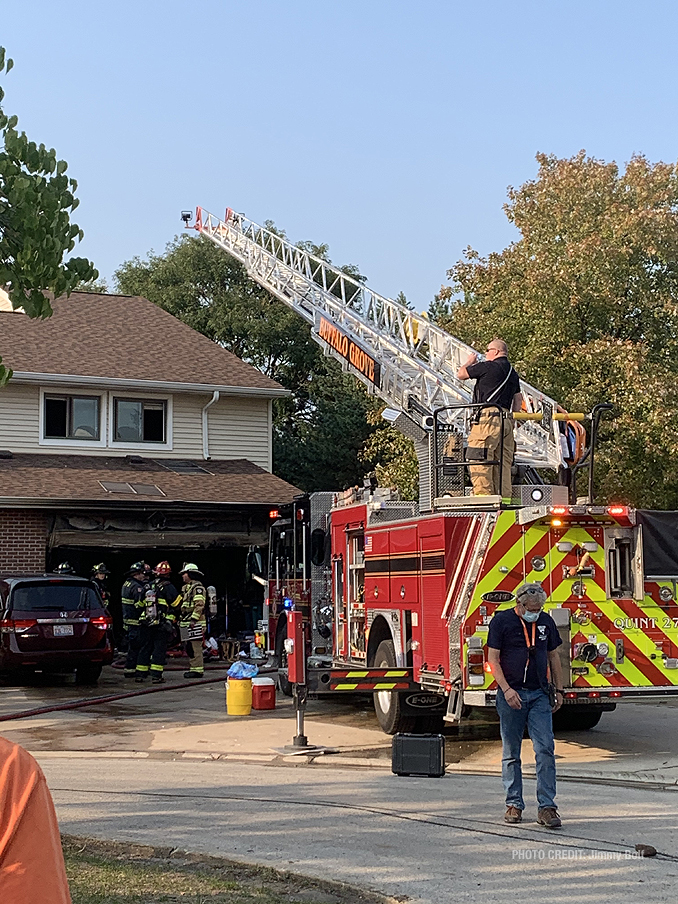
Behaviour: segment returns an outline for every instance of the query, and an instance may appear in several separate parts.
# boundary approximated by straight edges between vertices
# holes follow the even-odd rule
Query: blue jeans
[[[556,785],[556,773],[552,716],[547,694],[540,689],[533,690],[519,689],[522,706],[520,710],[513,710],[506,701],[503,692],[498,688],[496,704],[500,720],[500,727],[503,746],[502,761],[502,780],[506,795],[506,805],[516,807],[522,811],[525,807],[522,790],[521,747],[526,724],[534,748],[536,764],[537,798],[539,808],[555,807]]]

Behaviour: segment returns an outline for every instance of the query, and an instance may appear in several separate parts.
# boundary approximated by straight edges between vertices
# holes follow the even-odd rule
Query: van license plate
[[[55,625],[53,629],[54,636],[72,636],[74,632],[73,631],[73,625]]]

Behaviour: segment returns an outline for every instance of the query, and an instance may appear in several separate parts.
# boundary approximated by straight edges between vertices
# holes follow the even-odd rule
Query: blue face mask
[[[535,612],[533,611],[525,610],[521,617],[527,622],[530,623],[536,622],[541,614],[541,610]]]

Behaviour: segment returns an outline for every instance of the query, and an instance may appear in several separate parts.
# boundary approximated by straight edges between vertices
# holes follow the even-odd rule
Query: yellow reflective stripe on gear
[[[353,678],[366,677],[369,673],[366,671],[351,671],[346,673],[346,678]]]
[[[373,686],[375,690],[392,690],[395,688],[396,682],[390,683],[377,683]]]
[[[336,684],[334,687],[335,690],[353,690],[357,688],[358,684],[357,682],[355,683],[344,683]]]

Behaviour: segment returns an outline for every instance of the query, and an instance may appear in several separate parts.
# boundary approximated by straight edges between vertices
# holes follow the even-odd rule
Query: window
[[[68,396],[44,395],[44,439],[56,439],[60,438],[97,441],[100,435],[99,397],[93,396]]]
[[[147,443],[164,444],[166,440],[166,402],[159,400],[114,399],[114,441],[126,443]]]

